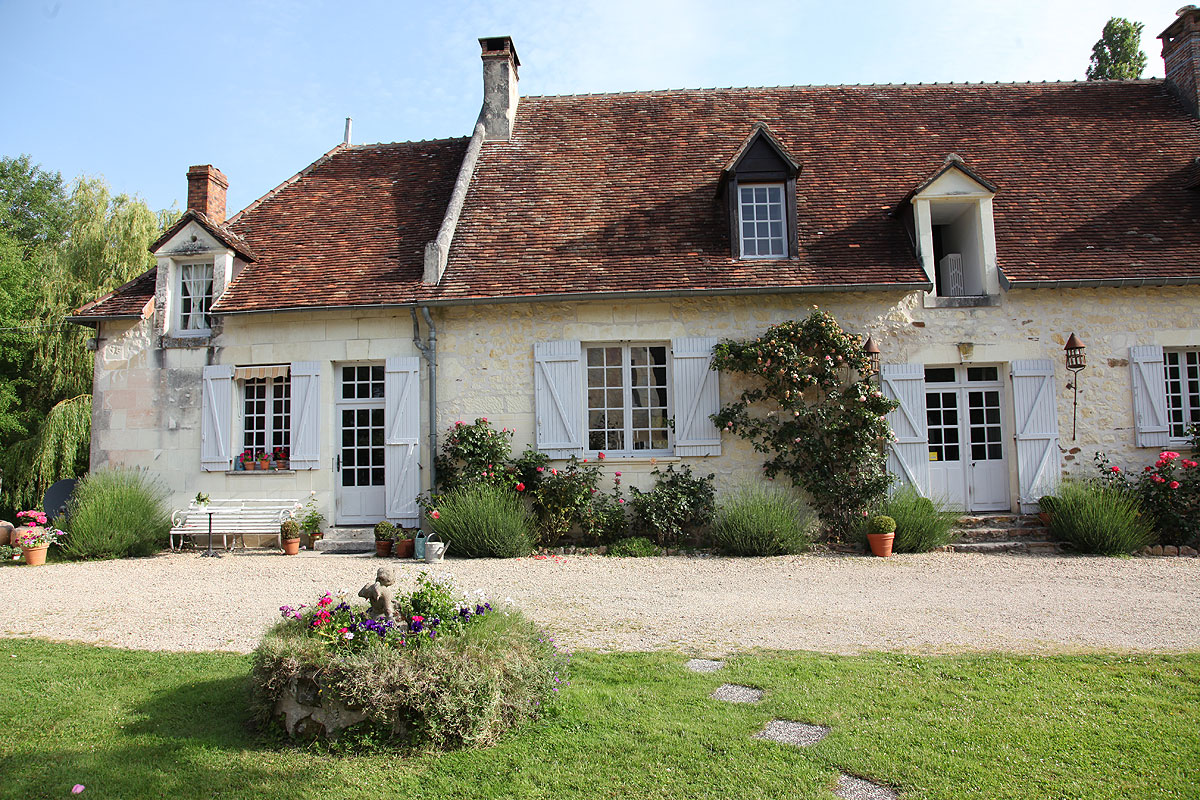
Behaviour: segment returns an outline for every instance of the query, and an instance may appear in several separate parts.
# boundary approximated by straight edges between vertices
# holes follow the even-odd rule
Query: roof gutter
[[[232,316],[265,313],[278,313],[294,311],[325,311],[329,310],[440,307],[487,305],[511,303],[569,302],[704,297],[877,291],[902,292],[933,291],[932,281],[915,282],[856,284],[828,284],[798,287],[759,287],[736,289],[652,290],[612,292],[544,294],[480,298],[426,299],[394,303],[320,305],[225,311],[214,309],[213,314],[221,316]]]
[[[1200,276],[1178,277],[1113,278],[1107,279],[1061,279],[1029,280],[1010,280],[1001,273],[1001,282],[1005,289],[1035,289],[1106,288],[1135,288],[1144,287],[1200,285]]]

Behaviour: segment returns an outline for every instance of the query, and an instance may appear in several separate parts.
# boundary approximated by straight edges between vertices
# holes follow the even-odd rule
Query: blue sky
[[[274,0],[135,2],[131,0],[0,0],[0,155],[29,154],[47,170],[104,176],[116,191],[140,194],[153,208],[185,205],[187,166],[212,162],[229,176],[229,213],[253,201],[341,141],[345,116],[354,117],[354,143],[468,136],[482,99],[478,37],[511,34],[521,59],[521,94],[565,94],[662,88],[810,84],[1082,79],[1093,46],[1109,16],[1122,16],[1145,23],[1146,77],[1163,75],[1158,36],[1184,0],[1067,2],[1060,0],[888,2],[578,0],[567,3],[510,0],[342,3]]]

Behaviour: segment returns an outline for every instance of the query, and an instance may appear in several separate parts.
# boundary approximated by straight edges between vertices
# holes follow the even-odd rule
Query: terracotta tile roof
[[[925,281],[895,207],[954,153],[1000,187],[993,202],[999,263],[1009,281],[1200,278],[1200,196],[1185,189],[1193,158],[1200,153],[1200,129],[1160,81],[1047,84],[855,86],[691,90],[521,99],[512,141],[485,144],[451,250],[447,272],[430,300],[675,289],[721,291]],[[800,254],[783,261],[731,261],[726,220],[716,198],[721,170],[760,121],[804,167],[797,181]]]
[[[77,309],[67,320],[87,324],[106,318],[144,319],[150,314],[156,286],[156,268],[152,268],[125,284]]]
[[[253,246],[257,261],[246,266],[213,308],[220,313],[290,308],[408,303],[420,289],[425,244],[436,237],[468,142],[464,139],[340,147],[232,219],[227,226]]]

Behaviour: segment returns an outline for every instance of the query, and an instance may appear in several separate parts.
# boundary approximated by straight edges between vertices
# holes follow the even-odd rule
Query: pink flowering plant
[[[282,722],[286,731],[296,738],[327,734],[322,727],[295,728],[294,717],[277,715],[281,701],[361,713],[362,721],[336,734],[338,746],[354,750],[359,744],[440,749],[489,744],[504,731],[541,715],[567,683],[568,654],[514,608],[511,599],[496,604],[481,589],[469,594],[456,588],[449,577],[420,573],[415,590],[397,596],[395,620],[371,618],[365,605],[352,601],[346,591],[322,593],[312,605],[281,606],[282,621],[269,631],[254,653],[252,672],[254,716],[262,727]]]
[[[726,373],[744,375],[748,384],[735,401],[724,406],[713,418],[719,428],[747,440],[765,457],[764,474],[770,480],[782,474],[807,492],[829,536],[844,536],[861,524],[863,512],[879,505],[891,480],[886,470],[885,446],[893,438],[886,415],[899,406],[869,382],[869,359],[857,337],[844,331],[830,314],[815,308],[807,318],[774,325],[758,338],[746,342],[724,341],[715,347],[713,368]]]
[[[44,512],[36,510],[25,510],[16,513],[16,518],[21,526],[34,527],[43,526],[47,524],[47,516]]]
[[[16,545],[25,548],[37,548],[57,544],[65,536],[64,531],[37,526],[27,529],[16,537]]]
[[[515,432],[506,428],[497,431],[486,417],[479,417],[472,423],[457,420],[445,433],[441,450],[435,461],[439,491],[445,494],[466,485],[486,484],[511,489],[519,480],[511,462],[511,445]]]
[[[1200,457],[1194,455],[1190,458],[1172,450],[1161,451],[1153,464],[1145,466],[1140,473],[1133,475],[1111,463],[1104,453],[1096,453],[1094,458],[1099,480],[1104,485],[1121,489],[1136,498],[1145,515],[1151,519],[1160,542],[1169,545],[1200,545]]]

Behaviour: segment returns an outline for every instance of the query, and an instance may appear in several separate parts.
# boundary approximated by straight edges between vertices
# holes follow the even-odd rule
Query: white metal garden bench
[[[245,534],[274,535],[281,547],[280,525],[292,512],[300,500],[274,498],[270,499],[213,499],[204,507],[193,501],[186,508],[173,511],[170,543],[171,549],[177,549],[176,536],[181,548],[187,537],[201,537],[193,540],[198,544],[204,544],[209,530],[209,514],[211,514],[213,537],[220,536],[223,549],[229,550],[240,538],[241,546],[245,547]]]

